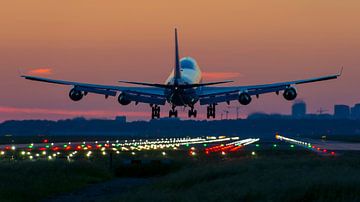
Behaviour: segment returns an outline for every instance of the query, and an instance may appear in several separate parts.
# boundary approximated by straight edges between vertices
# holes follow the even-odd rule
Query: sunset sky
[[[353,105],[360,102],[360,0],[300,0],[296,1],[282,0],[233,0],[217,1],[207,0],[195,1],[185,0],[179,1],[157,0],[148,1],[90,0],[64,0],[60,1],[38,0],[10,0],[0,2],[0,121],[12,119],[60,119],[78,116],[108,118],[112,118],[117,115],[127,115],[131,120],[150,119],[150,107],[146,104],[123,106],[119,105],[116,98],[105,99],[100,95],[90,95],[80,102],[74,103],[68,97],[69,87],[32,82],[19,78],[19,72],[52,78],[94,83],[118,85],[117,80],[128,80],[164,83],[173,66],[173,27],[179,28],[180,56],[193,56],[205,73],[205,81],[211,81],[227,79],[235,80],[234,84],[243,85],[266,83],[299,79],[336,73],[344,66],[344,75],[338,80],[298,86],[299,98],[307,102],[309,112],[315,113],[320,107],[332,111],[333,104],[344,104]],[[290,113],[291,102],[285,101],[282,96],[268,94],[254,100],[249,106],[241,107],[242,116],[259,111],[270,113]],[[203,117],[206,107],[197,106]],[[163,116],[167,116],[168,106],[161,111]],[[179,116],[186,116],[186,112],[179,108]],[[230,109],[232,118],[236,114],[234,109]],[[233,102],[231,106],[238,106],[239,102]],[[221,108],[226,109],[226,104],[222,104]],[[219,109],[218,118],[223,109]]]

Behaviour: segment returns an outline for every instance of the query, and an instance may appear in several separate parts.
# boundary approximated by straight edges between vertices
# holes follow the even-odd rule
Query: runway
[[[319,140],[306,138],[302,141],[313,143],[312,144],[322,148],[325,148],[329,150],[346,151],[360,151],[360,143],[354,143],[335,141],[323,140]]]

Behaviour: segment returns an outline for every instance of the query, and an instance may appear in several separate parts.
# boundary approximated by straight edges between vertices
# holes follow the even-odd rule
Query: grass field
[[[0,162],[0,202],[13,201],[38,201],[47,197],[61,193],[74,190],[89,184],[96,183],[109,179],[112,177],[111,173],[105,168],[89,162],[81,161],[70,163],[63,161],[52,161],[54,162],[40,161],[33,162],[25,161],[19,162]]]
[[[76,159],[70,163],[63,159],[48,161],[44,160],[30,161],[0,161],[0,201],[39,201],[77,190],[81,190],[83,187],[116,178],[149,178],[151,182],[125,190],[109,194],[105,191],[103,196],[97,197],[95,201],[360,201],[360,153],[343,153],[339,152],[334,156],[321,156],[301,148],[290,148],[288,144],[279,144],[274,148],[272,143],[267,146],[263,145],[256,147],[252,145],[237,153],[222,155],[217,153],[208,155],[199,153],[195,156],[190,156],[188,150],[167,152],[165,157],[158,151],[150,151],[138,152],[135,156],[124,153],[114,157],[111,169],[109,165],[109,158],[101,155],[92,159]],[[123,164],[124,159],[168,159],[167,164],[156,160],[152,163],[145,163]],[[251,151],[256,151],[256,155],[251,155]]]
[[[212,162],[204,163],[188,167],[159,179],[153,184],[144,186],[136,190],[118,196],[104,197],[104,200],[117,201],[360,201],[360,158],[359,154],[345,154],[341,156],[331,157],[316,156],[312,154],[304,155],[291,155],[283,154],[279,155],[262,156],[254,158],[250,157],[245,157],[221,162]]]

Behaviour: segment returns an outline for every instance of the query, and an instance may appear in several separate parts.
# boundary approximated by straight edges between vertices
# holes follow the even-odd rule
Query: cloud
[[[50,68],[37,68],[35,69],[30,70],[29,69],[28,74],[43,75],[48,75],[52,74],[52,69]]]
[[[236,72],[203,72],[202,75],[203,78],[207,80],[221,80],[235,78],[243,76],[240,73]]]

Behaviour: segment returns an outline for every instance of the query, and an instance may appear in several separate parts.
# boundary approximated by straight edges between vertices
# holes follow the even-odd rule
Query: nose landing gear
[[[215,118],[216,114],[216,106],[215,108],[216,104],[210,104],[207,108],[207,116],[208,120],[210,118]]]

